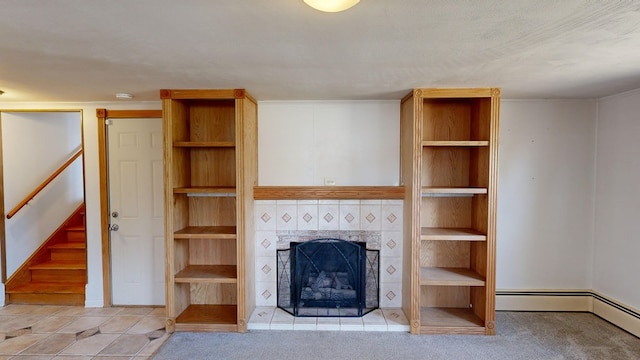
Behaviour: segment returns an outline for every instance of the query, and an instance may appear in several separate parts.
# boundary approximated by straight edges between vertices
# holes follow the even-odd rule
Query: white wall
[[[500,136],[497,244],[497,288],[501,290],[564,289],[591,289],[591,281],[594,198],[595,114],[595,101],[525,101],[507,100],[502,102]]]
[[[592,289],[594,191],[595,121],[596,105],[591,101],[517,101],[503,100],[501,112],[497,276],[497,288],[503,289]],[[259,102],[260,185],[322,185],[325,177],[335,177],[338,185],[396,185],[398,180],[399,155],[399,102]],[[116,102],[110,103],[0,103],[0,109],[81,109],[84,119],[85,163],[89,276],[86,306],[102,306],[102,291],[98,156],[96,108],[121,109],[161,109],[160,102]],[[604,286],[610,280],[608,272],[596,277],[596,289],[630,304],[638,305],[638,289],[632,289],[627,280]],[[627,240],[628,250],[621,250],[608,256],[596,256],[596,269],[613,266],[618,262],[611,259],[618,256],[633,257],[640,249]],[[638,157],[638,145],[625,144],[631,150],[623,162],[630,166]],[[618,272],[627,271],[628,277],[633,275],[629,259]],[[610,137],[633,136],[626,130],[619,129]],[[630,168],[625,168],[625,173],[615,177],[614,182],[625,180]],[[603,100],[601,113],[606,112],[606,101],[622,101],[618,99]],[[275,162],[276,156],[285,156],[286,161]],[[604,133],[618,129],[611,126],[603,129]],[[346,169],[347,178],[336,174]],[[606,246],[599,235],[598,247]],[[600,153],[616,156],[614,150]],[[640,184],[636,165],[635,182]],[[638,194],[626,189],[626,195]],[[617,140],[611,140],[612,146],[617,144]],[[630,203],[626,210],[634,210]]]
[[[83,135],[84,139],[86,207],[88,274],[88,283],[86,289],[86,297],[85,306],[90,307],[103,307],[102,257],[101,246],[99,176],[98,149],[98,139],[96,109],[100,108],[113,109],[161,109],[161,102],[126,102],[67,103],[0,103],[0,107],[3,111],[20,109],[25,110],[43,109],[52,110],[81,110],[83,115]],[[0,300],[4,300],[4,288],[0,288]]]
[[[600,99],[598,105],[597,165],[595,231],[594,289],[599,292],[627,305],[640,309],[640,289],[638,277],[640,270],[640,237],[638,233],[640,216],[640,90]]]
[[[10,211],[75,153],[81,148],[81,114],[77,112],[2,112],[2,133],[4,200],[5,212]],[[81,156],[23,208],[10,219],[5,220],[5,233],[7,277],[11,276],[15,271],[58,227],[82,202],[84,195]]]
[[[266,186],[283,185],[316,186],[324,185],[327,178],[335,179],[335,185],[341,186],[368,185],[394,186],[399,184],[399,100],[397,101],[261,101],[258,106],[259,136],[259,185]]]

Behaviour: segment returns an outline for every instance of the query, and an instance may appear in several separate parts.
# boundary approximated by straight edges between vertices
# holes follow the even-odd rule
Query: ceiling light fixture
[[[346,10],[356,5],[361,0],[303,0],[309,6],[320,11],[327,12],[338,12]]]
[[[126,93],[116,93],[115,96],[118,99],[124,100],[128,100],[133,98],[133,95]]]

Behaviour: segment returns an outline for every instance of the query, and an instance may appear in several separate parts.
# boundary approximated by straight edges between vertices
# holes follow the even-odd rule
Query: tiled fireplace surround
[[[405,316],[400,309],[402,302],[402,213],[403,207],[402,200],[256,200],[255,205],[256,242],[255,246],[256,260],[256,308],[249,322],[249,329],[357,330],[398,331],[409,331]],[[380,309],[361,318],[294,318],[286,312],[276,308],[277,295],[276,284],[276,250],[289,248],[289,242],[298,238],[304,240],[320,238],[338,238],[346,240],[367,240],[367,248],[380,250]]]

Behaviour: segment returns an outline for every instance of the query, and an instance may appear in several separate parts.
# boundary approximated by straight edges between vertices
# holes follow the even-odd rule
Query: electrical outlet
[[[324,181],[324,185],[327,186],[334,186],[336,185],[336,181],[335,178],[325,178]]]

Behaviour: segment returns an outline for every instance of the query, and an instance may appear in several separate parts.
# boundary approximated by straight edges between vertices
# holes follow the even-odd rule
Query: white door
[[[152,119],[112,119],[107,127],[108,145],[109,199],[111,229],[110,234],[112,298],[112,305],[164,305],[164,241],[163,178],[162,121],[159,117]]]

